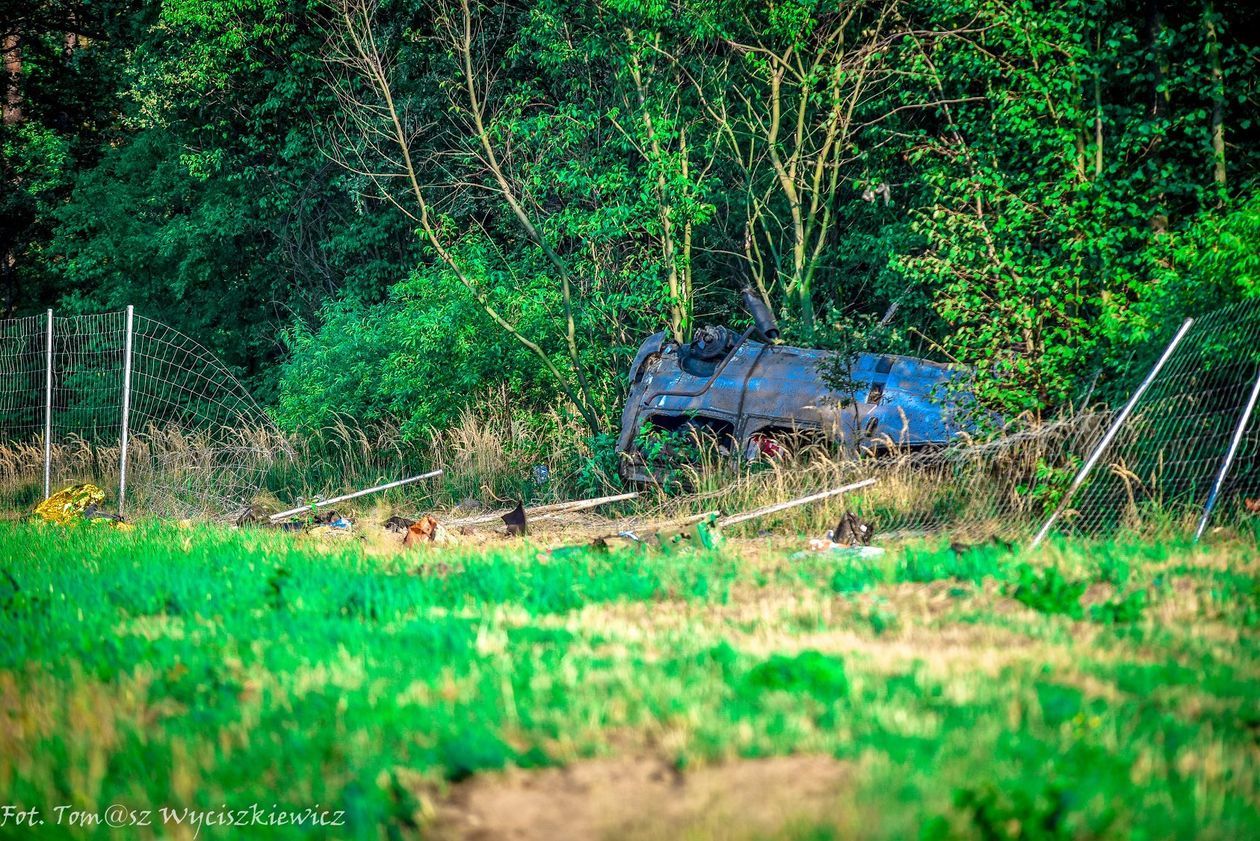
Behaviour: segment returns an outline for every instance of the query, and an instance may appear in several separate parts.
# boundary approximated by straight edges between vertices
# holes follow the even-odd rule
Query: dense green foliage
[[[977,364],[982,399],[1007,413],[1055,409],[1183,315],[1257,293],[1256,102],[1256,8],[1243,2],[916,0],[795,0],[785,3],[517,0],[471,4],[294,0],[3,0],[6,121],[0,129],[0,280],[3,314],[135,306],[202,340],[241,373],[287,426],[321,425],[340,412],[368,422],[393,417],[410,433],[449,423],[465,404],[504,382],[526,412],[557,404],[597,430],[614,421],[627,363],[641,338],[660,329],[685,337],[698,321],[740,321],[736,290],[750,283],[781,313],[788,339],[837,347],[876,346]]]
[[[280,807],[346,810],[345,828],[332,832],[267,828],[274,837],[421,838],[442,783],[491,769],[574,763],[628,745],[643,745],[688,772],[715,762],[797,753],[831,754],[854,769],[829,804],[816,838],[1239,838],[1256,836],[1254,739],[1260,585],[1253,539],[1213,546],[1061,545],[1022,559],[999,547],[910,546],[872,560],[769,552],[563,552],[546,559],[523,547],[378,554],[274,533],[147,525],[127,534],[85,524],[72,529],[0,525],[0,802],[43,810],[64,802],[89,811],[120,803],[131,809]],[[708,837],[663,823],[654,837]],[[236,837],[240,832],[205,826],[199,838]],[[102,825],[74,837],[110,837],[120,831]]]

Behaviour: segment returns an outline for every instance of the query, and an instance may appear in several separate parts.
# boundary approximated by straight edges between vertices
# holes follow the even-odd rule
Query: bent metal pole
[[[832,497],[872,485],[878,480],[873,477],[844,486],[752,510],[720,518],[717,522],[718,527],[724,527],[740,523],[745,521]]]
[[[1197,527],[1194,540],[1198,543],[1206,529],[1219,494],[1230,471],[1260,394],[1260,372],[1258,375],[1248,400],[1238,420],[1230,446],[1227,451],[1205,504],[1204,510]]]
[[[1104,436],[1075,477],[1059,504],[1030,544],[1030,548],[1036,548],[1045,538],[1054,524],[1069,504],[1074,494],[1085,480],[1132,412],[1138,402],[1167,362],[1194,322],[1193,318],[1187,318],[1166,348],[1157,362],[1117,416]]]
[[[343,495],[326,500],[321,500],[311,504],[302,505],[280,513],[270,515],[269,520],[273,522],[308,510],[313,511],[319,508],[373,493],[390,489],[421,480],[441,476],[444,472],[441,468],[427,473],[384,484]]]

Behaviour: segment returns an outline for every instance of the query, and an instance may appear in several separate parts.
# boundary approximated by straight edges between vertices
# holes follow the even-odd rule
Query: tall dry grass
[[[367,428],[345,417],[305,435],[283,434],[270,427],[203,431],[149,427],[134,434],[129,449],[128,511],[132,514],[224,516],[262,498],[285,508],[440,468],[446,473],[439,479],[402,488],[346,506],[348,511],[385,508],[404,513],[448,509],[474,502],[489,508],[521,501],[538,504],[618,492],[624,488],[609,467],[611,454],[597,452],[579,423],[557,410],[539,415],[513,411],[507,392],[498,390],[464,409],[451,427],[407,436],[396,423]],[[712,510],[733,513],[785,501],[874,476],[877,484],[859,492],[779,513],[738,528],[746,534],[766,529],[818,535],[849,510],[868,520],[882,533],[925,533],[947,528],[959,534],[1018,536],[1036,528],[1106,424],[1106,413],[1083,413],[1049,423],[1029,423],[985,441],[964,439],[946,449],[907,451],[890,442],[855,454],[816,444],[799,446],[790,457],[748,461],[719,453],[713,442],[697,441],[698,458],[675,469],[682,481],[644,487],[638,500],[599,511],[603,515],[637,525]],[[118,444],[71,437],[53,446],[54,490],[74,482],[93,481],[108,490],[107,506],[114,504],[118,477]],[[0,445],[0,507],[28,511],[42,496],[43,444],[37,441]],[[1178,517],[1143,514],[1141,521],[1168,524]]]
[[[1083,413],[1044,424],[1027,419],[1006,433],[983,439],[963,437],[947,448],[907,449],[888,439],[854,453],[812,442],[797,445],[788,457],[764,458],[750,462],[721,455],[712,442],[697,441],[701,457],[686,469],[681,484],[692,492],[658,496],[644,513],[644,517],[667,519],[711,509],[732,513],[783,502],[869,478],[877,479],[874,485],[849,494],[781,512],[739,527],[744,534],[765,530],[820,534],[848,511],[860,515],[882,533],[921,534],[947,529],[959,535],[1017,537],[1036,527],[1068,483],[1081,457],[1101,436],[1108,416],[1100,413]]]

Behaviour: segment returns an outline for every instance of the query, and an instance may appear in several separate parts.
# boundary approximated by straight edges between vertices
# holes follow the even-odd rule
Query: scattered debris
[[[237,528],[256,525],[273,525],[269,519],[272,512],[269,507],[258,503],[252,503],[243,509],[235,516],[233,523]]]
[[[668,550],[687,545],[697,546],[706,549],[717,549],[721,544],[720,521],[715,513],[704,518],[694,521],[689,528],[680,530],[676,529],[657,531],[654,536],[661,549]]]
[[[585,510],[606,504],[633,499],[639,496],[638,491],[616,495],[529,507],[524,509],[525,515],[532,519],[544,519],[543,515],[555,515]],[[501,519],[513,511],[499,511],[492,513],[447,521],[446,525],[451,528],[487,524]],[[457,508],[466,508],[465,503],[461,503]]]
[[[810,551],[826,551],[830,552],[841,551],[866,550],[856,553],[863,557],[883,555],[884,549],[869,546],[874,534],[874,528],[852,512],[846,512],[840,519],[834,529],[828,531],[825,537],[811,539],[807,545]]]
[[[81,484],[68,487],[53,494],[35,508],[35,515],[46,522],[67,525],[85,517],[88,510],[94,510],[105,499],[105,492],[100,488],[91,484]]]
[[[629,529],[623,529],[615,533],[596,537],[591,543],[554,549],[549,553],[553,558],[584,551],[605,552],[609,550],[608,540],[620,538],[638,546],[668,550],[689,545],[712,549],[721,545],[721,534],[718,525],[719,511],[711,511],[647,525],[642,528],[642,534]]]
[[[690,525],[700,521],[715,520],[721,515],[719,511],[714,510],[664,521],[646,526],[641,529],[645,533],[646,538],[631,530],[627,529],[618,531],[615,535],[609,535],[604,537],[617,537],[639,543],[644,543],[648,539],[652,539],[657,533]]]

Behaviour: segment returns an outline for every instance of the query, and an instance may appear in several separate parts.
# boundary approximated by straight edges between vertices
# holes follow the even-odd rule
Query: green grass
[[[348,823],[329,837],[421,837],[435,796],[455,781],[511,765],[529,768],[626,751],[659,752],[680,768],[788,753],[825,753],[853,764],[851,790],[837,796],[837,824],[784,832],[801,838],[1236,838],[1260,836],[1256,808],[1260,681],[1260,573],[1255,544],[1192,545],[1057,544],[1029,557],[990,546],[958,551],[934,543],[896,547],[873,561],[729,545],[720,551],[569,553],[552,559],[519,545],[497,551],[379,555],[270,533],[145,525],[128,534],[90,525],[69,530],[0,523],[0,802],[47,810],[64,802],[86,809],[267,804],[345,809]],[[69,832],[73,837],[117,837],[117,830],[100,827]],[[311,837],[310,832],[271,826],[266,837]],[[231,831],[207,826],[201,838],[229,837]]]

